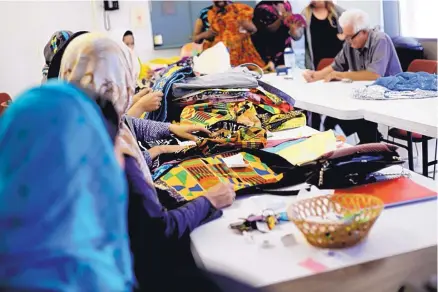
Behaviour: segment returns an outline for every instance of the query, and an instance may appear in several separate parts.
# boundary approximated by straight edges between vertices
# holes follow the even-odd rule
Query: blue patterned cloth
[[[80,90],[69,84],[56,81],[29,90],[17,98],[0,119],[0,263],[0,291],[131,291],[134,283],[127,227],[127,188],[124,174],[115,157],[112,143],[97,105]]]
[[[173,65],[174,66],[169,66],[163,74],[160,80],[155,83],[153,87],[153,91],[159,91],[163,92],[163,97],[161,107],[157,110],[146,114],[145,118],[151,120],[164,122],[167,121],[168,115],[168,102],[171,98],[172,93],[170,89],[171,89],[173,84],[182,80],[187,76],[192,75],[192,68],[183,66]]]
[[[415,73],[409,72],[404,72],[394,75],[396,76],[382,77],[377,79],[372,85],[379,85],[384,87],[389,90],[394,91],[414,91],[418,89],[420,90],[437,91],[437,83],[438,77],[436,74],[432,74],[424,72],[419,72]]]

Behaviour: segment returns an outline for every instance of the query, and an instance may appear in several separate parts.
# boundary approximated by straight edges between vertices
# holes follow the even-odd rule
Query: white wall
[[[58,30],[69,30],[73,31],[86,30],[104,31],[103,18],[103,1],[89,1],[46,1],[10,2],[0,1],[0,38],[1,42],[0,57],[0,92],[7,92],[13,96],[30,86],[38,84],[41,79],[41,70],[44,64],[43,50],[52,33]],[[108,34],[120,40],[125,30],[131,29],[131,10],[140,7],[146,9],[146,27],[139,29],[132,29],[136,37],[136,50],[140,57],[145,60],[160,57],[172,56],[179,54],[179,50],[173,50],[155,51],[153,48],[148,1],[120,1],[120,10],[110,12],[110,17],[112,29]]]
[[[381,30],[383,30],[383,16],[382,1],[378,0],[358,1],[354,0],[339,0],[336,1],[338,5],[347,10],[353,8],[362,10],[368,13],[370,18],[370,24],[373,26],[380,26]]]
[[[7,92],[13,96],[28,87],[39,83],[41,79],[41,70],[44,63],[43,49],[52,33],[57,30],[68,30],[75,31],[84,30],[105,31],[103,21],[103,1],[97,0],[88,0],[86,1],[30,1],[22,2],[12,1],[8,2],[0,1],[0,40],[2,40],[0,52],[0,92]],[[146,60],[161,57],[166,57],[178,55],[180,50],[154,50],[153,46],[148,1],[119,1],[121,10],[110,12],[110,17],[112,29],[109,34],[119,40],[126,29],[132,29],[136,39],[136,50],[142,60]],[[367,11],[370,15],[372,23],[383,26],[381,0],[357,1],[350,1],[340,0],[336,2],[346,9],[355,7]],[[133,30],[131,24],[131,11],[139,6],[146,10],[145,27]],[[300,12],[309,1],[305,0],[291,0],[295,14]],[[302,43],[296,45],[302,48]]]

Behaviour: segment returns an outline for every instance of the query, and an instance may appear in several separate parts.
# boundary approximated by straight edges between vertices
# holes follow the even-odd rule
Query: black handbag
[[[308,166],[313,165],[315,169],[306,181],[311,184],[316,186],[321,189],[326,189],[345,188],[375,182],[374,173],[392,165],[400,165],[404,163],[397,152],[398,147],[393,145],[381,143],[370,143],[336,150],[328,153],[316,161],[309,164]]]
[[[306,183],[316,186],[320,189],[340,189],[375,182],[374,173],[393,165],[402,165],[404,162],[396,151],[398,147],[393,145],[381,143],[372,143],[344,148],[327,153],[314,161],[305,164],[300,166],[294,166],[289,163],[277,155],[263,156],[267,158],[269,167],[277,173],[283,173],[283,179],[276,183],[252,187],[236,192],[240,195],[249,194],[264,193],[278,195],[295,195],[300,191],[280,190],[283,188],[294,186],[302,183]]]

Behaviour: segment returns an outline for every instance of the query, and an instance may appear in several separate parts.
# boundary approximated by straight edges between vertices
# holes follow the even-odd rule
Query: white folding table
[[[437,224],[437,204],[435,200],[386,209],[382,213],[365,241],[354,247],[337,251],[332,256],[326,251],[313,247],[307,243],[302,235],[291,221],[275,227],[274,231],[264,234],[253,232],[252,240],[236,233],[229,228],[230,224],[253,213],[258,213],[271,206],[286,206],[295,201],[297,197],[262,195],[237,200],[231,207],[225,209],[222,217],[196,229],[191,235],[192,249],[200,265],[207,269],[225,274],[258,287],[264,287],[274,291],[392,291],[405,280],[408,275],[429,261],[436,266]],[[304,127],[298,129],[275,133],[275,138],[306,136],[316,132],[312,129]],[[411,172],[411,178],[419,184],[436,191],[437,187],[433,180]],[[325,267],[323,271],[306,268],[299,265],[307,259],[311,259]],[[292,233],[298,243],[291,246],[283,246],[282,237]],[[396,166],[385,170],[390,173],[401,172],[400,167]],[[375,285],[382,285],[378,290]]]

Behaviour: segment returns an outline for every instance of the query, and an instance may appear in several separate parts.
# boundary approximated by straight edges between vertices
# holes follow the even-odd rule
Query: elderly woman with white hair
[[[402,72],[401,66],[395,49],[391,39],[386,33],[370,29],[369,19],[368,14],[363,11],[356,9],[352,9],[343,13],[339,19],[339,23],[343,32],[341,36],[345,41],[342,49],[337,55],[332,65],[318,71],[306,70],[303,75],[307,82],[312,82],[320,80],[330,81],[347,79],[352,80],[375,80],[380,77],[390,76]],[[377,124],[365,120],[343,121],[331,118],[327,118],[324,123],[326,128],[332,128],[338,124],[347,136],[356,132],[361,143],[366,143],[377,142],[381,139],[381,135],[377,129]]]

